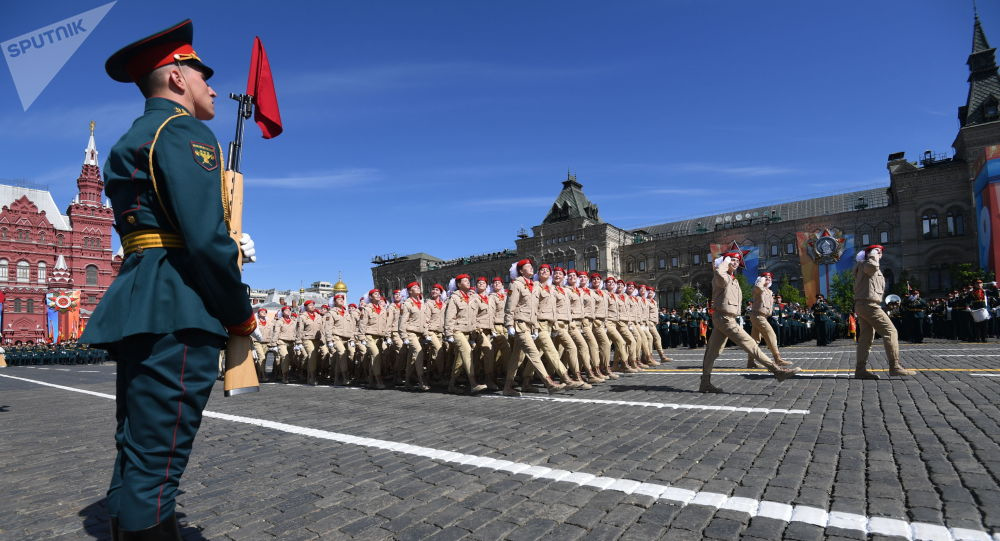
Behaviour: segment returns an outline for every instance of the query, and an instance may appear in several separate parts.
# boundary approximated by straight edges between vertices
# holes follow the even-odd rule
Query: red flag
[[[254,119],[262,131],[263,138],[267,139],[275,137],[283,131],[277,99],[274,88],[273,80],[267,56],[259,37],[255,37],[251,60],[247,89],[246,93],[255,97],[255,106]]]

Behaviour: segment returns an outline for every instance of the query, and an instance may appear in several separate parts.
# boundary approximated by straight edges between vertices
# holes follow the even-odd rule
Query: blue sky
[[[221,95],[244,90],[253,35],[262,36],[273,70],[286,133],[265,142],[250,123],[242,167],[247,178],[245,228],[256,240],[260,262],[247,267],[245,278],[253,287],[296,288],[316,280],[336,281],[339,270],[353,292],[370,288],[370,259],[375,254],[425,252],[444,258],[513,248],[516,231],[540,223],[571,168],[607,222],[630,228],[779,200],[789,200],[888,183],[886,155],[902,150],[913,160],[926,149],[947,154],[958,128],[956,109],[965,102],[973,20],[971,2],[948,0],[904,0],[819,2],[719,0],[591,1],[172,2],[168,11],[162,4],[120,0],[26,113],[7,70],[0,78],[0,177],[48,185],[61,208],[72,199],[91,120],[95,120],[101,160],[143,107],[135,86],[113,82],[103,71],[104,60],[122,45],[190,17],[195,23],[195,49],[217,72],[212,85]],[[106,3],[102,0],[11,3],[0,21],[0,42]],[[220,97],[211,127],[225,146],[233,136],[235,111],[232,100]],[[1000,4],[981,0],[980,15],[991,44],[1000,43]]]

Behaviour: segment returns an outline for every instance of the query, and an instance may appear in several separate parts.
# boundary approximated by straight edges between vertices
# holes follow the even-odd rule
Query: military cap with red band
[[[155,69],[177,62],[182,62],[202,72],[207,81],[215,72],[203,63],[192,47],[193,37],[193,26],[191,20],[187,19],[168,28],[132,43],[122,48],[109,57],[105,64],[106,71],[112,79],[121,82],[137,82]]]

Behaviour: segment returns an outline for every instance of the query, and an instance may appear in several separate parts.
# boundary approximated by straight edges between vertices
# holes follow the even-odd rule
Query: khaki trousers
[[[445,373],[445,351],[442,332],[437,331],[428,331],[430,341],[425,349],[425,359],[429,359],[429,363],[432,371],[435,377],[444,377]]]
[[[567,379],[567,372],[565,366],[561,363],[559,355],[551,335],[553,328],[553,322],[549,321],[539,320],[538,325],[538,337],[535,341],[541,354],[543,359],[554,373],[558,374],[561,379]],[[532,366],[528,366],[525,370],[525,376],[533,376],[534,372]]]
[[[472,357],[474,365],[481,368],[484,375],[485,383],[491,385],[495,385],[495,376],[496,378],[495,363],[493,360],[493,331],[492,327],[488,329],[476,329],[470,335],[475,344],[473,351]]]
[[[492,350],[491,354],[496,366],[502,370],[509,364],[509,358],[512,349],[511,338],[502,324],[494,324],[494,331],[496,335],[492,340]]]
[[[633,363],[637,362],[639,358],[639,348],[636,336],[629,327],[630,322],[624,321],[618,321],[618,330],[626,344],[628,353],[625,357]]]
[[[366,355],[371,357],[369,368],[368,381],[375,380],[381,382],[382,378],[382,361],[384,353],[380,343],[385,337],[369,334],[365,334],[366,348]]]
[[[552,341],[562,348],[561,357],[561,363],[568,368],[570,374],[575,376],[580,374],[579,354],[580,350],[576,341],[571,332],[569,320],[557,320],[554,325],[557,334]]]
[[[330,361],[331,367],[330,375],[335,381],[339,381],[348,377],[348,362],[349,354],[347,344],[349,338],[337,336],[330,336],[330,342],[332,345],[332,349]]]
[[[254,361],[259,381],[264,381],[266,369],[266,355],[268,351],[267,345],[261,342],[253,341],[253,349],[256,355],[256,357]]]
[[[591,365],[590,345],[587,341],[583,332],[583,319],[579,320],[572,320],[569,324],[569,333],[576,345],[579,363],[579,367],[575,375],[580,376],[580,370],[586,371],[589,374],[593,375],[593,369]]]
[[[279,355],[276,364],[280,365],[280,374],[283,379],[287,378],[292,359],[296,355],[294,349],[295,344],[293,340],[278,340]],[[273,371],[272,375],[277,375],[279,371],[279,367],[277,365]]]
[[[595,319],[592,323],[592,331],[597,342],[599,350],[599,354],[600,366],[603,372],[610,372],[611,350],[612,340],[608,332],[608,327],[606,321],[602,319]]]
[[[626,361],[629,357],[629,349],[624,337],[619,331],[620,327],[617,321],[606,321],[605,330],[610,342],[615,346],[615,354],[614,358],[616,364],[625,365]],[[609,366],[611,360],[609,353]]]
[[[392,360],[392,366],[386,367],[393,371],[394,377],[394,381],[401,381],[406,362],[405,352],[406,348],[398,331],[393,331],[390,335],[389,339],[391,344],[389,356]]]
[[[750,335],[754,342],[759,344],[760,339],[763,337],[768,349],[776,360],[781,358],[778,348],[778,344],[777,339],[772,327],[767,321],[767,317],[759,314],[755,314],[751,316],[751,322],[752,326]]]
[[[525,357],[529,362],[530,374],[537,373],[547,382],[550,378],[542,360],[542,355],[532,337],[532,326],[522,321],[515,321],[515,328],[516,333],[513,338],[513,346],[507,358],[506,377],[506,388],[512,388],[517,372]],[[527,367],[521,380],[523,385],[530,385],[529,370]]]
[[[779,369],[737,322],[735,316],[727,316],[717,312],[712,316],[713,330],[709,339],[703,359],[703,370],[702,379],[703,383],[709,382],[712,369],[716,358],[720,355],[728,340],[731,340],[748,354],[753,361],[766,368],[773,373]]]
[[[600,370],[600,347],[594,331],[594,321],[588,318],[584,318],[580,325],[580,329],[588,348],[589,366],[594,371],[593,375],[597,375]]]
[[[304,355],[306,360],[307,379],[307,383],[312,383],[316,382],[317,367],[321,352],[324,347],[322,340],[314,339],[307,339],[302,341],[305,351]]]
[[[652,361],[652,350],[653,340],[647,326],[637,323],[634,327],[634,334],[636,334],[637,340],[642,354],[648,362]]]
[[[855,310],[858,315],[858,339],[856,348],[857,358],[857,368],[866,367],[875,332],[881,335],[886,354],[890,367],[900,366],[900,358],[898,342],[898,334],[890,319],[877,302],[855,302]]]
[[[457,331],[452,334],[455,356],[452,371],[452,382],[460,375],[463,370],[467,373],[470,385],[475,385],[475,378],[471,355],[472,351],[469,341],[469,333]]]
[[[415,373],[418,384],[424,384],[424,367],[425,351],[422,346],[423,340],[423,336],[414,332],[407,332],[406,337],[409,342],[408,346],[408,359],[404,379],[408,384],[411,373]]]

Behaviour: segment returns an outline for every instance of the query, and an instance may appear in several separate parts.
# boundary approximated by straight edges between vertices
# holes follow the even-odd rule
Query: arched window
[[[17,263],[16,278],[17,282],[29,282],[30,276],[30,264],[26,261],[20,261]]]
[[[42,244],[46,243],[46,233],[43,231],[39,233],[38,242]]]
[[[965,234],[964,217],[960,210],[948,212],[946,219],[947,231],[948,236],[959,236]]]
[[[937,238],[939,234],[938,216],[936,212],[931,212],[923,214],[922,218],[922,234],[925,239]]]
[[[19,299],[14,299],[13,306],[13,312],[17,313],[21,311],[21,300]]]
[[[93,265],[89,265],[85,268],[86,278],[86,285],[90,286],[94,286],[98,285],[98,270],[97,266]]]
[[[43,262],[39,262],[37,266],[37,279],[39,283],[45,283],[47,276],[47,265]]]
[[[643,272],[646,270],[646,259],[644,255],[643,257],[639,259],[637,265],[638,271]]]
[[[29,231],[24,229],[20,229],[16,231],[15,238],[19,241],[29,241]]]
[[[8,240],[8,232],[7,228],[0,228],[0,240]]]
[[[27,299],[26,302],[26,313],[34,313],[34,299]]]
[[[0,281],[8,281],[8,259],[0,259]]]
[[[59,233],[56,237],[56,245],[60,247],[62,247],[64,243],[64,235],[60,234]]]

